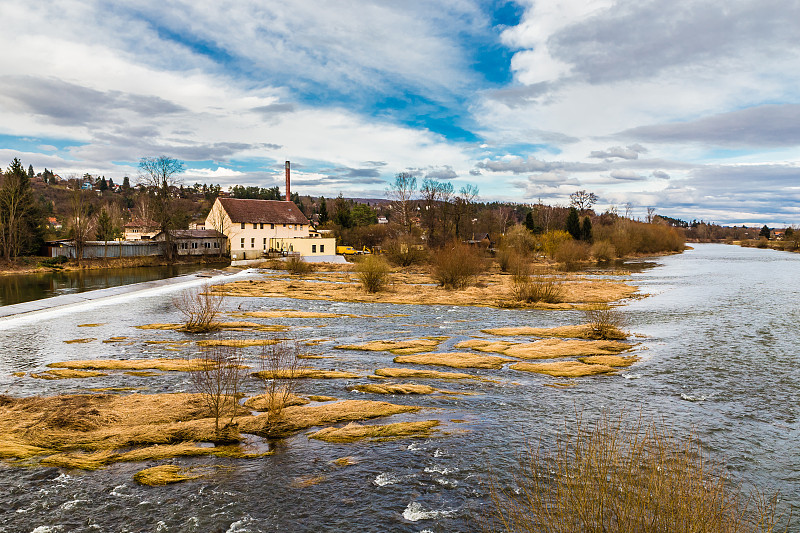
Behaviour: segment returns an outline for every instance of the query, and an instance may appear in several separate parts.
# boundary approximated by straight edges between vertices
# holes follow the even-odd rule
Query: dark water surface
[[[27,274],[0,275],[0,306],[9,305],[67,294],[150,281],[178,276],[210,268],[208,264],[181,265],[70,271],[58,271]]]
[[[334,303],[273,298],[232,298],[225,303],[229,310],[292,309],[359,315],[334,319],[276,319],[263,322],[286,324],[299,339],[325,339],[309,350],[332,358],[308,361],[319,368],[350,370],[365,376],[354,380],[302,381],[299,392],[424,406],[422,412],[392,417],[390,421],[439,419],[443,430],[434,438],[377,443],[327,444],[300,435],[275,443],[276,455],[250,460],[199,458],[174,460],[178,465],[220,465],[214,476],[167,487],[140,487],[131,478],[136,471],[159,463],[118,464],[97,472],[18,467],[0,463],[0,530],[12,532],[123,531],[199,532],[314,531],[361,531],[440,532],[476,530],[475,519],[487,510],[487,473],[491,471],[507,483],[509,470],[529,442],[548,442],[578,408],[589,420],[605,410],[655,416],[680,436],[693,430],[712,457],[724,462],[733,481],[779,491],[784,501],[797,505],[800,501],[798,326],[800,322],[800,255],[719,245],[698,245],[695,250],[655,260],[659,265],[625,275],[649,298],[631,300],[623,309],[630,331],[644,336],[635,352],[642,360],[620,375],[574,379],[576,386],[560,390],[543,385],[563,380],[505,369],[466,371],[491,378],[493,382],[445,382],[417,380],[439,388],[478,393],[472,396],[385,397],[347,391],[348,385],[371,382],[366,376],[377,368],[395,366],[388,352],[363,352],[332,349],[337,344],[440,335],[448,337],[437,351],[453,351],[453,345],[489,327],[532,325],[544,327],[582,323],[582,313],[575,311],[525,311],[467,307]],[[158,294],[128,295],[114,302],[95,303],[30,317],[0,321],[0,392],[17,396],[84,391],[92,387],[140,386],[148,393],[191,390],[185,375],[173,372],[146,378],[114,373],[104,378],[52,381],[11,377],[10,372],[43,370],[48,362],[70,359],[185,356],[196,349],[173,352],[145,340],[186,339],[180,332],[137,330],[134,325],[180,320],[170,302],[180,287],[171,287]],[[129,336],[131,345],[101,344],[110,336]],[[356,465],[339,468],[331,461],[344,456],[354,457]],[[64,344],[64,340],[82,337],[99,339],[86,344]],[[225,333],[220,337],[253,337],[252,333]],[[92,328],[76,327],[87,322],[103,324]],[[258,393],[258,383],[252,382],[249,392]]]

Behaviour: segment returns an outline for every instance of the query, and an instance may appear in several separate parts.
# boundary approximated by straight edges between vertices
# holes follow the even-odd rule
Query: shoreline
[[[229,259],[216,257],[207,259],[201,256],[201,260],[194,259],[188,260],[177,260],[171,263],[158,256],[144,257],[116,258],[102,259],[104,258],[84,259],[80,265],[73,258],[67,263],[55,267],[45,266],[40,263],[51,258],[36,256],[19,258],[13,262],[0,261],[0,276],[25,275],[58,272],[70,272],[77,271],[167,266],[190,265],[194,264],[221,265],[230,266]]]

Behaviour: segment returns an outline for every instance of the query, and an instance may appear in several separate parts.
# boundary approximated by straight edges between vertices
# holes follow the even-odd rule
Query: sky
[[[39,2],[4,0],[0,4],[0,164],[5,168],[15,156],[38,171],[48,168],[62,176],[89,173],[120,181],[126,175],[136,182],[140,158],[167,155],[185,162],[184,184],[283,186],[284,160],[292,161],[292,191],[301,194],[385,199],[387,188],[399,172],[479,189],[481,200],[568,205],[570,193],[583,189],[599,196],[596,212],[612,209],[644,217],[648,207],[670,217],[742,225],[790,225],[800,221],[800,0],[615,1],[611,0],[405,0],[399,3],[382,0],[168,0]]]

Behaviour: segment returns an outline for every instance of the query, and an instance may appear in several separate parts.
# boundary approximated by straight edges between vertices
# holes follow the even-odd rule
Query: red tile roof
[[[294,202],[286,201],[223,198],[217,198],[231,219],[233,223],[270,223],[293,224],[309,224],[308,220]]]

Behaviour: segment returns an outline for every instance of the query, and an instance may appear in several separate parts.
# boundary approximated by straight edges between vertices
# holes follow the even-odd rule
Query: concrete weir
[[[112,287],[77,293],[67,294],[21,303],[8,305],[0,307],[0,319],[64,307],[85,302],[96,301],[120,295],[159,288],[198,280],[200,278],[213,278],[237,274],[243,271],[237,270],[229,272],[219,270],[196,272],[191,274],[156,280]]]

